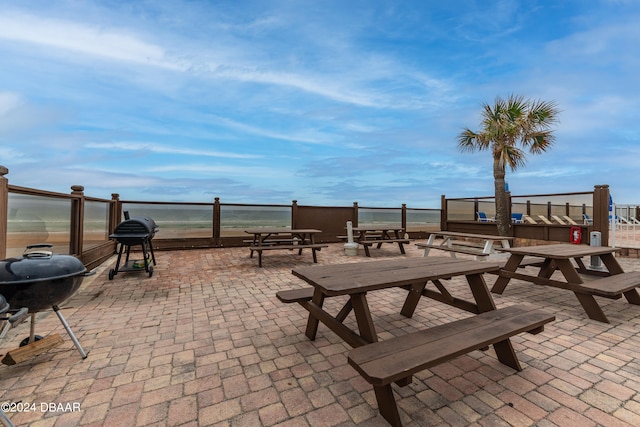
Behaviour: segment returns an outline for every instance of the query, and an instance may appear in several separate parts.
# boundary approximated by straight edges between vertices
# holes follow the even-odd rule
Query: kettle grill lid
[[[26,251],[21,258],[16,257],[3,260],[0,261],[0,285],[14,283],[28,283],[70,277],[86,273],[87,270],[81,261],[74,256],[66,255],[56,255],[49,251],[37,250],[31,250],[32,248],[51,247],[52,245],[36,245],[28,246]]]

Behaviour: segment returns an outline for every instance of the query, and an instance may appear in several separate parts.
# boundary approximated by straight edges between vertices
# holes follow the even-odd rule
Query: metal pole
[[[64,327],[66,331],[72,340],[74,344],[80,353],[83,359],[87,358],[87,354],[82,347],[77,339],[66,321],[62,315],[58,306],[54,304],[53,308]]]

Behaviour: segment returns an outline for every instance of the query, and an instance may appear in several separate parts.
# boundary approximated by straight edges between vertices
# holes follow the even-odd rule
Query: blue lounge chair
[[[487,217],[485,212],[478,211],[477,213],[478,221],[481,222],[494,222],[495,220],[495,218],[489,218]]]
[[[523,214],[521,213],[512,213],[511,216],[512,222],[515,223],[520,223],[518,224],[524,223],[523,216]]]

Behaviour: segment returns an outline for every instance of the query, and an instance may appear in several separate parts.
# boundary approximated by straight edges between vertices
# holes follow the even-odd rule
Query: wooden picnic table
[[[369,249],[370,246],[376,245],[379,250],[383,243],[397,243],[402,254],[406,253],[403,245],[411,243],[411,240],[403,237],[404,229],[401,225],[385,224],[373,224],[371,225],[364,225],[353,228],[354,236],[354,240],[363,246],[367,257],[371,256]]]
[[[593,246],[570,244],[554,244],[547,245],[500,249],[501,251],[508,252],[510,256],[491,290],[495,293],[502,294],[512,278],[523,280],[539,285],[548,286],[573,291],[589,318],[603,322],[609,322],[594,296],[617,299],[624,295],[630,304],[640,305],[640,296],[635,288],[640,285],[640,272],[624,272],[613,254],[619,249],[603,246]],[[519,266],[525,256],[543,259],[539,272],[535,275],[517,272]],[[607,271],[589,270],[581,259],[587,256],[595,256],[600,257]],[[580,274],[596,276],[601,276],[598,280],[584,281]],[[556,270],[560,271],[564,280],[550,278]],[[572,260],[576,263],[575,267]]]
[[[427,257],[431,249],[436,249],[449,252],[451,257],[455,258],[457,253],[462,253],[472,255],[477,259],[482,259],[489,256],[497,254],[495,244],[500,243],[502,248],[510,248],[510,242],[514,240],[514,237],[505,236],[489,235],[456,232],[444,231],[437,231],[431,233],[426,243],[419,242],[415,245],[424,249],[423,257]],[[436,244],[437,237],[443,239],[440,244]],[[478,243],[471,242],[468,240],[477,241]]]
[[[280,291],[276,295],[283,303],[297,302],[309,312],[305,335],[314,341],[320,321],[354,348],[349,352],[348,362],[367,381],[372,384],[381,415],[393,426],[402,426],[391,383],[402,387],[411,384],[413,374],[472,351],[493,346],[500,362],[519,371],[521,367],[509,338],[522,332],[537,333],[542,332],[545,324],[554,320],[554,316],[530,306],[513,306],[497,309],[483,278],[483,273],[499,271],[500,266],[496,263],[438,257],[428,259],[416,258],[295,268],[292,273],[312,286]],[[477,314],[473,316],[379,341],[367,299],[367,293],[399,286],[409,291],[400,314],[408,317],[412,316],[422,295]],[[463,300],[452,295],[441,280],[463,275],[466,279],[475,301]],[[347,296],[348,300],[337,314],[333,315],[322,308],[325,298]],[[352,310],[355,315],[358,332],[352,330],[343,323]],[[435,290],[426,287],[430,280],[435,286]]]
[[[293,274],[310,284],[314,288],[307,294],[308,299],[298,301],[309,313],[306,336],[314,341],[319,322],[323,323],[353,347],[378,340],[366,296],[368,292],[396,287],[403,287],[409,291],[400,313],[407,317],[412,316],[422,295],[470,312],[479,313],[496,309],[495,304],[483,278],[483,273],[499,270],[500,265],[470,260],[434,258],[426,260],[421,258],[404,259],[294,268]],[[453,296],[441,280],[461,275],[465,275],[475,301],[468,301]],[[323,310],[323,303],[326,297],[349,296],[348,300],[337,315],[333,315]],[[342,323],[353,309],[360,333],[351,330]],[[434,282],[435,289],[426,288],[428,281]]]
[[[268,250],[297,250],[299,255],[301,254],[303,249],[307,248],[312,250],[314,263],[317,263],[317,257],[316,252],[329,245],[315,243],[314,236],[323,231],[316,229],[293,229],[285,227],[279,227],[275,228],[253,228],[244,230],[245,233],[253,235],[252,239],[248,240],[251,258],[254,252],[258,252],[259,266],[262,267],[262,252]]]

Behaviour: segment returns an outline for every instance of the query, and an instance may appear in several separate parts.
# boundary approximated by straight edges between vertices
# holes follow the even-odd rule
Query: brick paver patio
[[[321,324],[316,342],[305,338],[306,311],[296,304],[281,304],[275,297],[276,291],[304,284],[290,274],[294,266],[313,265],[310,253],[269,252],[264,258],[264,268],[260,269],[246,248],[158,252],[154,276],[125,272],[108,281],[107,272],[115,260],[99,268],[96,275],[86,279],[78,293],[64,305],[64,315],[89,356],[83,361],[52,310],[38,314],[36,334],[60,333],[65,343],[32,359],[12,366],[0,365],[0,402],[19,402],[30,411],[7,413],[15,426],[354,426],[387,426],[378,414],[373,390],[347,363],[348,346]],[[395,389],[405,426],[449,425],[458,426],[640,426],[640,308],[619,300],[598,299],[612,323],[606,324],[588,319],[573,293],[513,280],[503,295],[493,295],[498,307],[524,302],[539,305],[554,313],[558,319],[538,335],[522,334],[511,339],[524,369],[518,373],[498,362],[493,351],[471,353],[416,375],[409,387]],[[369,301],[379,335],[382,339],[471,315],[431,300],[423,299],[411,320],[399,314],[406,292],[399,288],[370,294]],[[319,253],[319,264],[338,263],[421,256],[421,251],[411,246],[403,256],[394,245],[373,251],[373,258],[344,256],[342,244],[333,244]],[[8,332],[0,344],[2,353],[17,347],[20,340],[29,334],[29,321]],[[625,270],[640,270],[639,259],[621,258]],[[463,279],[454,279],[454,289],[461,294],[469,291]],[[337,308],[339,303],[329,300],[325,305]],[[487,275],[489,287],[496,277]]]

